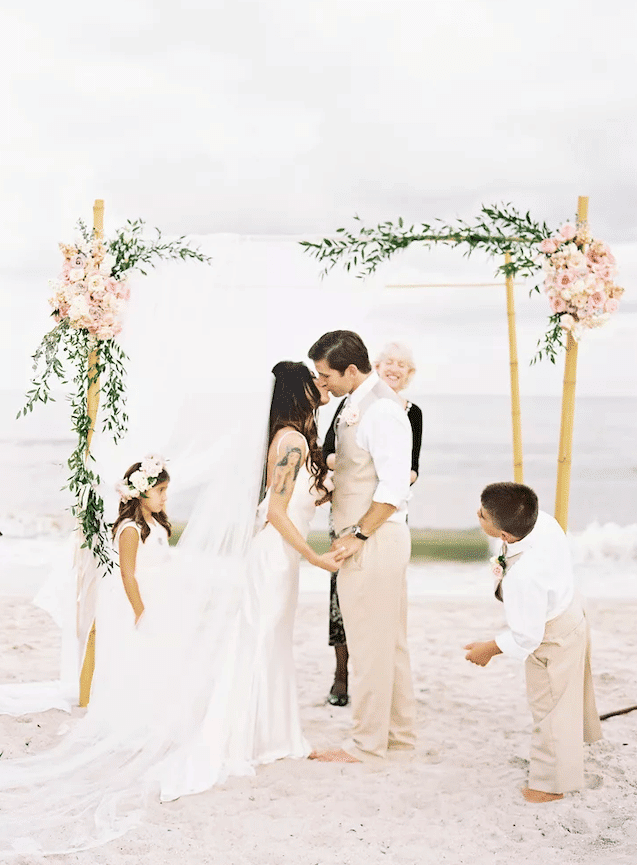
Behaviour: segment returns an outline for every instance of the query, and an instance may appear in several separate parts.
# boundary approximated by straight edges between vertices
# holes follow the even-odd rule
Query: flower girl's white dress
[[[117,568],[101,581],[96,622],[96,663],[89,710],[55,749],[26,758],[0,761],[0,853],[60,853],[92,847],[115,838],[140,821],[148,798],[168,800],[207,789],[232,774],[252,774],[256,765],[284,757],[305,757],[310,750],[301,733],[292,649],[294,618],[297,600],[300,556],[266,520],[269,492],[257,512],[257,530],[246,555],[185,556],[169,549],[165,529],[152,523],[150,536],[138,547],[136,575],[146,610],[137,626]],[[316,496],[310,472],[302,465],[287,512],[304,538],[315,511]],[[133,523],[121,523],[118,534]]]

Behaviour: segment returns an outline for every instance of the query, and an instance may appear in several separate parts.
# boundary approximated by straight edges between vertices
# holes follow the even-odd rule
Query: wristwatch
[[[356,525],[351,528],[351,533],[357,538],[364,541],[368,539],[369,536],[362,533],[360,525]]]

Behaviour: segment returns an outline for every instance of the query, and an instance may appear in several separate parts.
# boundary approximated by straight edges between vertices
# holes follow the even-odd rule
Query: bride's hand
[[[331,573],[338,571],[342,563],[342,558],[337,551],[330,551],[316,557],[312,564]]]

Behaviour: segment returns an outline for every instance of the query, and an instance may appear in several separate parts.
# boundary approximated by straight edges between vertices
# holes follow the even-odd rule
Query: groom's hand
[[[351,534],[341,538],[337,538],[332,542],[331,551],[335,552],[338,559],[342,561],[356,554],[362,547],[365,542]]]

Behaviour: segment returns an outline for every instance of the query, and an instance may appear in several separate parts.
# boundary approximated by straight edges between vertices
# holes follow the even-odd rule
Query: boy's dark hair
[[[487,510],[497,528],[510,534],[519,540],[525,537],[531,532],[536,523],[539,509],[538,498],[535,492],[528,486],[513,482],[497,482],[489,485],[483,489],[481,496],[482,507]]]
[[[350,364],[354,364],[361,373],[371,373],[371,368],[368,352],[360,336],[354,332],[346,330],[339,330],[326,333],[315,342],[310,349],[308,355],[312,361],[325,361],[331,369],[337,370],[342,375]]]

